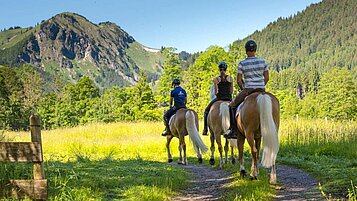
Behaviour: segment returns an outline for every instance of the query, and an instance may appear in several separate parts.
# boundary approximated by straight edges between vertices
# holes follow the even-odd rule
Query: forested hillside
[[[282,116],[293,116],[298,115],[310,118],[328,118],[340,120],[349,120],[357,118],[357,46],[356,26],[357,1],[351,0],[325,0],[320,3],[311,6],[294,16],[271,23],[265,29],[256,32],[241,41],[236,41],[231,44],[228,50],[217,46],[211,46],[206,51],[192,55],[182,52],[178,55],[175,48],[161,48],[160,53],[161,60],[148,59],[148,53],[143,50],[137,51],[133,49],[125,52],[136,63],[147,69],[149,65],[145,61],[153,63],[157,61],[163,70],[158,82],[153,82],[144,74],[140,74],[140,78],[135,86],[122,88],[114,87],[107,89],[98,89],[97,80],[89,75],[78,77],[79,81],[68,84],[58,81],[51,92],[46,91],[46,79],[36,70],[30,66],[25,65],[20,71],[6,66],[0,66],[0,87],[0,104],[0,129],[26,129],[28,124],[27,119],[30,113],[37,113],[41,116],[45,129],[67,126],[74,126],[91,122],[104,122],[150,120],[159,121],[168,104],[172,78],[180,78],[188,94],[188,107],[195,109],[201,117],[205,108],[209,102],[209,90],[213,77],[219,74],[217,66],[219,61],[226,61],[228,65],[228,71],[235,79],[238,62],[245,58],[244,42],[252,38],[258,42],[258,56],[265,58],[270,66],[270,80],[267,86],[267,90],[275,94],[280,102]],[[148,70],[145,72],[152,78],[156,71]],[[138,43],[131,43],[130,48],[141,48]],[[238,93],[238,86],[235,87],[234,95]],[[108,62],[102,58],[97,62]]]
[[[299,76],[298,80],[304,88],[313,88],[319,79],[318,75],[327,72],[336,67],[344,67],[352,72],[353,78],[357,80],[357,73],[355,68],[357,64],[357,1],[353,0],[325,0],[321,2],[310,6],[302,12],[288,18],[280,18],[276,21],[269,24],[266,28],[261,31],[257,31],[243,40],[235,41],[233,47],[241,45],[249,38],[256,40],[259,45],[258,51],[260,56],[266,59],[272,70],[280,71],[287,69],[292,70],[284,72],[289,75],[283,76],[288,80],[293,76]],[[278,88],[296,87],[298,83],[292,83],[289,85],[282,85]]]

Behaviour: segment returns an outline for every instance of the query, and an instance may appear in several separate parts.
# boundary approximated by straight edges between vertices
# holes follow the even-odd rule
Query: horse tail
[[[222,102],[220,105],[220,113],[222,125],[223,134],[224,133],[229,129],[230,125],[230,120],[229,107],[227,102]]]
[[[268,168],[275,164],[276,157],[279,150],[278,133],[277,128],[273,119],[272,110],[272,101],[270,96],[266,94],[260,94],[257,98],[257,102],[259,110],[260,116],[260,122],[261,132],[263,139],[263,145],[262,166]]]
[[[193,111],[189,110],[188,110],[185,115],[186,119],[186,128],[190,138],[193,144],[194,149],[197,154],[199,154],[199,150],[196,148],[199,148],[202,152],[203,153],[207,152],[208,148],[207,147],[203,142],[200,136],[196,126],[195,115]]]

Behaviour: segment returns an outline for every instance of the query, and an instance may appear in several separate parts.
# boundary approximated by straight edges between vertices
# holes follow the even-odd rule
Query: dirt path
[[[191,185],[189,188],[182,191],[179,196],[173,198],[172,200],[178,201],[189,200],[198,200],[202,201],[215,200],[219,200],[223,198],[224,193],[224,189],[233,179],[230,173],[223,170],[218,170],[202,165],[188,165],[182,167],[192,175],[190,181]],[[285,200],[292,200],[296,201],[305,200],[325,200],[320,195],[319,191],[316,189],[317,183],[313,177],[302,171],[288,166],[278,165],[277,170],[278,180],[281,187],[278,188],[276,197],[273,199],[278,201]]]
[[[277,165],[277,173],[279,184],[283,187],[279,190],[277,190],[277,195],[274,200],[280,201],[283,200],[292,200],[296,201],[309,200],[325,200],[321,195],[317,188],[318,184],[316,180],[312,176],[301,170],[292,167],[281,165]]]
[[[215,200],[219,200],[224,194],[224,187],[230,183],[233,179],[230,173],[222,170],[216,170],[212,168],[202,165],[186,165],[188,166],[183,166],[192,176],[190,180],[191,186],[187,189],[181,192],[182,193],[178,196],[171,199],[176,201],[193,200],[198,200],[202,201]]]

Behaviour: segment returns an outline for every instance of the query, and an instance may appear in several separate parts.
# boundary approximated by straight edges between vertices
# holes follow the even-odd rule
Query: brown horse
[[[214,165],[215,161],[214,159],[215,145],[214,141],[216,141],[220,155],[220,168],[223,168],[225,162],[226,163],[227,163],[228,151],[228,141],[226,138],[224,147],[225,153],[225,158],[223,161],[223,152],[221,140],[221,135],[227,131],[229,129],[230,125],[230,121],[229,108],[228,106],[229,102],[227,101],[217,101],[211,106],[207,121],[210,132],[210,136],[211,148],[210,146],[211,154],[210,161],[209,161],[211,165]],[[214,85],[211,85],[210,90],[210,98],[211,102],[214,98],[216,98],[215,94]]]
[[[246,173],[244,166],[243,151],[245,138],[246,138],[251,149],[252,159],[251,171],[250,175],[251,179],[256,179],[259,171],[257,165],[259,158],[259,153],[261,142],[261,138],[263,138],[263,151],[261,163],[263,167],[270,168],[271,166],[270,181],[271,184],[276,184],[276,170],[275,163],[278,151],[279,151],[278,132],[280,120],[280,109],[279,102],[275,96],[266,92],[261,93],[257,92],[247,96],[245,100],[237,110],[237,122],[238,128],[242,135],[238,133],[238,145],[241,176],[245,177]]]
[[[216,141],[220,155],[220,168],[223,168],[225,162],[226,164],[227,162],[228,148],[228,141],[226,138],[224,147],[225,153],[225,159],[223,162],[223,152],[221,140],[221,135],[222,135],[229,129],[230,125],[230,121],[229,108],[228,106],[229,102],[225,101],[217,101],[211,106],[210,111],[208,117],[208,125],[210,132],[210,138],[211,144],[210,151],[211,149],[210,165],[214,165],[215,161],[214,158],[215,146],[214,141]]]
[[[194,149],[198,157],[199,163],[202,163],[202,157],[201,153],[205,153],[207,151],[207,147],[203,142],[199,135],[198,128],[199,130],[198,118],[197,114],[194,110],[188,109],[182,109],[178,110],[175,115],[172,116],[169,124],[172,135],[167,135],[167,141],[166,146],[168,153],[168,162],[173,162],[172,157],[170,151],[170,143],[173,137],[179,138],[179,145],[180,157],[178,163],[180,164],[187,165],[188,163],[186,153],[186,149],[185,136],[188,134],[193,144]],[[183,157],[182,154],[182,149],[183,151]]]

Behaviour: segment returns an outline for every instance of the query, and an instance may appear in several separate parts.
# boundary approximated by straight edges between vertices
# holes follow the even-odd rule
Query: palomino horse
[[[170,151],[170,143],[173,137],[179,138],[179,145],[180,157],[178,163],[180,164],[187,165],[188,163],[186,154],[186,150],[185,135],[188,134],[193,144],[194,149],[197,155],[199,162],[202,163],[202,157],[201,152],[204,153],[208,150],[206,146],[199,135],[198,128],[199,124],[198,123],[198,118],[197,114],[194,110],[188,109],[179,109],[176,114],[171,117],[170,122],[170,128],[172,135],[167,135],[167,141],[166,145],[168,153],[168,162],[173,162],[172,157]],[[183,151],[183,157],[182,154],[182,149]]]
[[[210,138],[211,144],[210,151],[211,149],[210,165],[214,165],[215,161],[214,158],[215,146],[214,141],[216,141],[220,155],[220,168],[223,168],[225,162],[226,164],[227,162],[228,148],[228,141],[226,138],[224,147],[225,153],[225,160],[223,160],[223,152],[221,140],[221,135],[222,135],[228,130],[230,126],[230,122],[229,107],[228,108],[229,102],[227,101],[217,101],[211,106],[207,121],[210,132]],[[210,89],[210,98],[212,101],[215,97],[213,84]]]
[[[276,184],[276,170],[275,163],[278,151],[279,151],[278,132],[280,120],[280,109],[279,102],[275,96],[266,92],[261,93],[257,92],[247,96],[245,100],[237,110],[237,122],[238,128],[242,135],[238,133],[238,144],[240,167],[240,173],[243,178],[246,174],[244,166],[243,151],[245,138],[246,138],[251,149],[252,160],[251,171],[250,175],[251,179],[256,179],[259,171],[257,165],[259,158],[259,153],[261,142],[261,138],[263,138],[263,151],[261,165],[266,168],[271,168],[270,179],[270,184]]]

